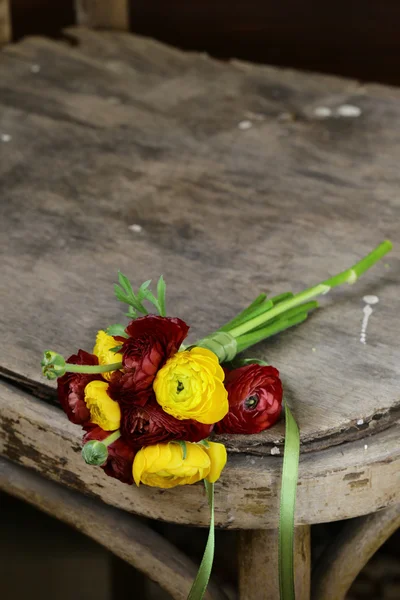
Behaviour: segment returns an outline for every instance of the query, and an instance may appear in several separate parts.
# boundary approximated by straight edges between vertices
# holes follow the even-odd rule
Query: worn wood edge
[[[7,44],[11,40],[12,34],[11,16],[9,0],[0,0],[0,46]]]
[[[301,437],[300,453],[306,453],[317,452],[334,446],[353,441],[361,440],[389,428],[400,419],[400,403],[391,409],[383,409],[377,408],[375,412],[363,419],[363,423],[359,424],[355,421],[350,423],[339,432],[333,432],[320,438]],[[253,442],[250,436],[240,436],[240,447],[236,436],[222,435],[218,436],[218,440],[226,445],[229,452],[242,454],[244,453],[256,456],[270,455],[273,448],[277,448],[283,453],[284,437],[277,431],[275,440],[265,439],[267,440]],[[34,396],[57,407],[57,398],[55,389],[44,382],[40,383],[30,379],[16,372],[11,371],[0,366],[0,378],[11,382],[21,389],[29,392]],[[270,435],[274,430],[269,430]]]
[[[306,436],[301,436],[301,442],[300,451],[302,454],[316,452],[346,443],[354,441],[363,440],[367,441],[370,436],[388,429],[400,419],[400,403],[389,409],[377,408],[375,412],[362,419],[362,425],[355,420],[349,423],[339,431],[334,431],[318,438],[313,438]],[[263,456],[271,452],[272,448],[277,448],[283,453],[284,441],[284,437],[277,434],[277,439],[272,442],[268,440],[261,442],[261,441],[251,444],[252,440],[244,440],[245,436],[241,436],[240,448],[235,441],[235,436],[224,435],[219,437],[231,452],[246,453],[258,456]]]
[[[128,31],[130,27],[129,14],[129,0],[74,0],[77,23],[86,27],[101,28],[107,28],[119,30],[124,30]]]
[[[28,502],[40,510],[66,523],[97,542],[156,582],[177,600],[185,600],[198,570],[196,565],[171,543],[133,516],[65,488],[44,478],[32,471],[0,458],[0,489],[13,496]],[[226,596],[215,583],[211,582],[205,597],[209,600],[226,600]]]
[[[313,592],[312,597],[316,600],[344,600],[347,592],[360,571],[380,547],[400,526],[400,504],[396,504],[377,513],[356,519],[345,525],[343,530],[333,542],[327,548],[317,563],[313,576]]]
[[[55,481],[124,510],[148,517],[178,523],[207,526],[209,522],[209,511],[202,486],[197,485],[165,490],[155,488],[128,486],[106,476],[100,468],[87,466],[81,458],[81,429],[68,422],[60,411],[3,382],[0,387],[0,454],[16,463],[30,468]],[[369,513],[400,501],[400,484],[397,477],[400,467],[400,449],[398,443],[400,424],[371,437],[366,451],[362,442],[354,442],[302,457],[300,461],[296,518],[297,525],[339,520]],[[219,527],[246,529],[276,527],[278,522],[280,485],[282,462],[281,457],[253,457],[246,455],[230,454],[227,467],[216,486],[216,523]]]

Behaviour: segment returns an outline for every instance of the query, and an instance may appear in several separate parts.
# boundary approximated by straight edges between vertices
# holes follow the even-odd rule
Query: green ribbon
[[[196,346],[207,348],[216,354],[221,364],[232,360],[237,355],[237,341],[229,332],[218,331],[202,339],[196,343]]]
[[[300,439],[298,426],[285,400],[284,402],[285,414],[285,440],[280,503],[279,534],[279,570],[280,592],[280,600],[295,600],[294,571],[294,523],[300,446]]]
[[[202,600],[206,590],[210,577],[213,563],[215,542],[214,515],[214,484],[204,480],[205,487],[210,510],[210,525],[208,538],[203,557],[197,574],[188,596],[187,600]]]

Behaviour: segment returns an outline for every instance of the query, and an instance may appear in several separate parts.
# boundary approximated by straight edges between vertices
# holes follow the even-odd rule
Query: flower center
[[[184,390],[184,386],[182,382],[180,381],[178,381],[177,386],[177,392],[178,394],[182,391]]]
[[[245,408],[250,409],[250,410],[256,408],[257,404],[258,406],[259,399],[257,396],[253,395],[247,398],[244,403],[245,404]]]

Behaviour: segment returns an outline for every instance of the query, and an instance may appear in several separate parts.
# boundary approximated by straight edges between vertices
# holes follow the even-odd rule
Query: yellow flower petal
[[[90,418],[91,422],[96,424],[106,431],[114,431],[120,428],[121,412],[118,403],[111,399],[107,392],[109,384],[103,381],[96,380],[89,383],[85,388],[84,394],[85,396],[85,402],[90,412]]]
[[[107,365],[120,362],[122,361],[122,354],[111,351],[111,349],[119,345],[119,342],[102,330],[97,332],[96,342],[93,350],[93,354],[97,356],[100,365]],[[114,371],[103,373],[103,377],[109,381]]]
[[[167,488],[194,483],[203,479],[209,474],[211,466],[211,461],[209,455],[203,447],[193,443],[187,442],[186,447],[187,452],[184,460],[181,445],[173,442],[168,443],[162,443],[142,448],[135,456],[133,464],[133,474],[136,485],[143,483],[149,486],[156,487]]]
[[[162,407],[164,411],[178,419],[193,419],[204,424],[212,424],[222,419],[229,410],[227,392],[222,382],[225,374],[219,364],[217,356],[208,349],[196,347],[190,350],[180,352],[171,357],[158,372],[153,385],[157,401]]]
[[[226,449],[224,445],[220,443],[209,442],[209,447],[205,448],[211,462],[210,470],[208,476],[206,477],[208,482],[213,483],[218,480],[224,467],[225,467],[227,460],[227,454]]]
[[[133,477],[135,482],[137,486],[139,486],[141,482],[143,472],[144,472],[146,465],[146,461],[144,453],[138,452],[135,456],[132,469],[133,473]]]

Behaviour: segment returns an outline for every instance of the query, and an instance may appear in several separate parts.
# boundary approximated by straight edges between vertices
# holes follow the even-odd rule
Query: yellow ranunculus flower
[[[110,398],[107,392],[108,386],[108,383],[103,381],[95,380],[87,384],[84,391],[85,397],[85,402],[90,412],[90,421],[98,425],[105,431],[114,431],[120,428],[121,411],[118,403]]]
[[[219,364],[217,356],[209,350],[201,347],[195,347],[191,349],[175,353],[158,372],[153,385],[157,401],[164,411],[178,419],[193,419],[204,424],[213,424],[223,419],[229,409],[227,392],[223,384],[224,372]]]
[[[211,482],[216,482],[226,462],[226,450],[222,444],[210,443],[210,450],[199,444],[187,442],[186,447],[187,452],[185,460],[183,456],[183,451],[180,445],[174,442],[168,442],[145,447],[136,454],[133,464],[133,476],[137,487],[142,483],[151,487],[170,488],[181,485],[192,484],[206,478]]]
[[[226,449],[224,445],[220,443],[208,442],[208,447],[204,447],[210,459],[210,471],[206,478],[211,484],[218,480],[224,467],[225,467],[227,460],[227,454]]]
[[[100,365],[106,365],[121,362],[122,360],[122,354],[111,351],[111,349],[119,345],[119,342],[102,330],[99,330],[96,337],[96,342],[93,350],[93,354],[97,356]],[[101,374],[106,380],[110,380],[111,377],[114,372],[112,371]]]

